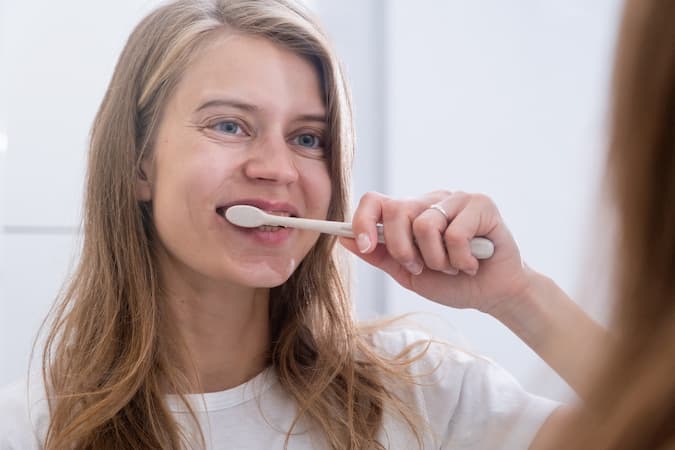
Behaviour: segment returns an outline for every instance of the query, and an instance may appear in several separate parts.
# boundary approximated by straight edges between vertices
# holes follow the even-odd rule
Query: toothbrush
[[[247,228],[253,228],[266,225],[302,229],[351,238],[355,238],[351,223],[272,215],[267,213],[260,209],[249,205],[236,205],[226,209],[225,218],[234,225]],[[488,238],[477,237],[470,240],[471,253],[478,259],[488,259],[494,254],[494,244]],[[377,224],[378,243],[384,243],[383,224]]]

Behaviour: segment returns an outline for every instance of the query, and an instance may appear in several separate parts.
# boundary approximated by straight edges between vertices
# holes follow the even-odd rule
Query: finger
[[[371,251],[376,247],[377,241],[377,231],[376,224],[382,219],[382,204],[388,197],[376,192],[368,192],[362,196],[354,213],[352,221],[352,227],[355,237],[355,242],[359,252],[363,253],[367,253]]]
[[[424,206],[417,205],[413,202],[406,202],[399,200],[386,200],[382,206],[382,222],[384,226],[384,234],[387,250],[391,257],[408,270],[412,275],[418,275],[424,270],[424,262],[416,246],[413,238],[412,221],[418,214],[418,210]]]
[[[412,223],[413,233],[417,246],[426,266],[431,269],[453,275],[457,274],[458,270],[451,266],[443,238],[443,234],[448,226],[448,220],[445,213],[430,207],[421,213]]]
[[[438,209],[430,208],[429,213],[433,213],[446,220],[446,225],[442,233],[442,240],[449,263],[450,267],[456,270],[460,270],[468,274],[474,274],[475,267],[472,262],[457,256],[462,256],[463,236],[455,235],[460,229],[456,229],[454,232],[448,233],[448,229],[450,225],[456,218],[468,205],[473,195],[458,191],[446,196],[435,204],[441,207]],[[466,244],[468,247],[468,240]]]
[[[475,275],[479,267],[479,261],[471,254],[470,240],[477,236],[486,236],[495,228],[499,221],[499,213],[492,200],[482,195],[473,195],[468,203],[453,217],[444,233],[444,240],[451,264],[469,275]]]

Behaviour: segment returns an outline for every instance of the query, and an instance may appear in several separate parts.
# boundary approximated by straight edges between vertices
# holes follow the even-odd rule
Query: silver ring
[[[449,217],[448,214],[442,206],[438,204],[433,204],[427,209],[432,209],[437,211],[443,215],[445,217],[446,221],[449,221]]]

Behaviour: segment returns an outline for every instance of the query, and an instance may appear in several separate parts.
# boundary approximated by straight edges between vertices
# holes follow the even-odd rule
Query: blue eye
[[[220,131],[227,134],[231,134],[238,135],[243,133],[242,127],[236,122],[232,121],[222,121],[214,124],[213,127],[215,130]]]
[[[322,143],[320,138],[312,134],[301,134],[294,138],[294,142],[298,145],[309,148],[321,148],[323,144]]]

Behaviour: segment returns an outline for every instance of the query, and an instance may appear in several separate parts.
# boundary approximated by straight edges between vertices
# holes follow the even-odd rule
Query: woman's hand
[[[403,286],[433,301],[456,308],[476,308],[498,319],[535,351],[584,398],[586,393],[585,383],[590,375],[579,367],[594,367],[591,363],[608,339],[606,331],[589,317],[552,280],[530,269],[523,263],[517,246],[492,200],[481,194],[434,192],[415,199],[396,200],[377,193],[369,193],[363,196],[353,217],[353,229],[358,239],[340,238],[341,244],[369,263],[385,271]],[[470,254],[469,241],[475,237],[486,237],[494,243],[494,254],[491,258],[479,261]],[[386,244],[377,244],[377,222],[383,223]]]
[[[523,296],[529,285],[529,271],[522,261],[518,248],[492,200],[484,195],[459,192],[436,191],[415,199],[396,200],[378,193],[367,193],[361,199],[353,218],[353,229],[357,239],[340,238],[342,245],[369,263],[385,271],[404,287],[438,303],[457,308],[474,308],[494,315],[501,307],[508,307],[508,302]],[[471,254],[469,243],[473,237],[486,237],[494,243],[495,251],[491,258],[479,261]],[[385,244],[377,244],[377,222],[384,224]],[[441,208],[431,208],[436,204]]]

